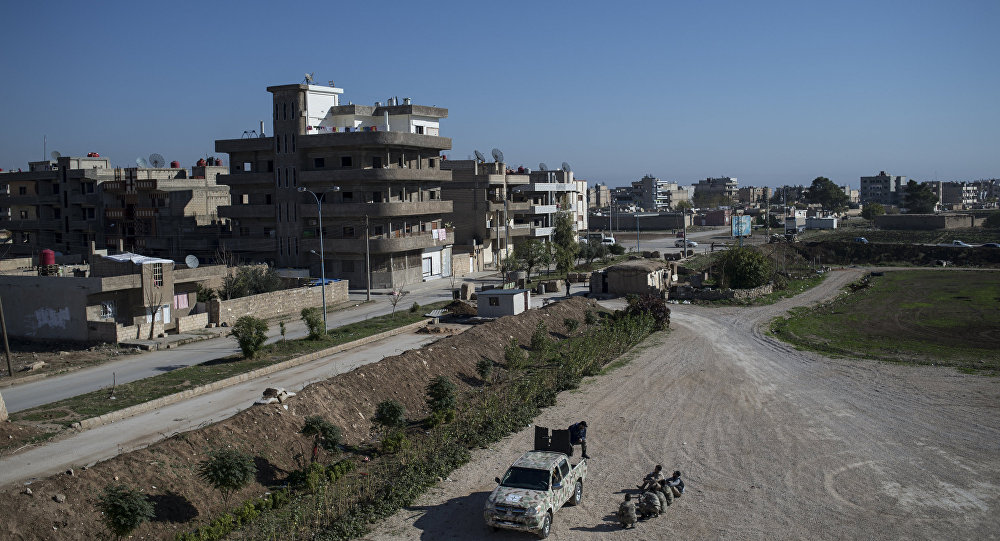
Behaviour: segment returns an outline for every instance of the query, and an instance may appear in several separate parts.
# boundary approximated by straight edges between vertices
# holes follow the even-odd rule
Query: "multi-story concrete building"
[[[632,182],[632,197],[638,206],[647,211],[657,211],[672,210],[677,203],[688,199],[688,193],[686,189],[679,187],[677,183],[661,180],[648,174],[637,181]]]
[[[265,261],[287,267],[309,267],[316,276],[320,269],[318,254],[325,260],[327,275],[365,285],[368,260],[372,287],[395,288],[449,274],[454,231],[444,227],[444,216],[452,212],[453,204],[442,199],[442,185],[452,180],[451,172],[441,168],[441,150],[451,149],[451,139],[439,136],[440,120],[447,117],[447,109],[412,104],[408,98],[401,103],[395,98],[370,106],[339,103],[343,89],[316,85],[296,84],[268,87],[272,95],[273,136],[216,141],[216,150],[230,154],[230,174],[219,177],[219,182],[230,187],[233,204],[219,209],[220,215],[232,220],[232,236],[220,240],[226,249],[247,259]],[[323,198],[320,224],[317,200],[300,188]]]
[[[704,199],[710,202],[718,201],[721,205],[726,205],[736,200],[738,189],[738,180],[734,177],[720,177],[716,178],[708,178],[698,181],[694,186],[696,199]]]
[[[979,185],[975,183],[959,182],[939,182],[940,193],[940,203],[955,208],[966,209],[971,208],[977,204],[980,200],[979,191]]]
[[[883,205],[898,206],[902,201],[904,188],[907,182],[907,177],[889,175],[885,171],[881,171],[878,175],[865,177],[865,176],[860,177],[860,201],[862,204],[869,203],[878,203]]]
[[[229,203],[228,188],[215,185],[215,175],[225,168],[195,167],[193,179],[184,168],[112,168],[108,158],[92,154],[86,157],[60,157],[55,160],[29,163],[29,171],[0,174],[0,206],[8,210],[0,214],[0,228],[11,231],[11,256],[28,255],[46,249],[89,257],[93,251],[106,249],[138,251],[151,255],[176,259],[188,254],[203,256],[214,253],[220,226],[215,208]]]
[[[603,183],[599,183],[588,189],[588,208],[591,209],[608,207],[612,204],[611,193],[607,185]]]
[[[848,196],[848,203],[855,205],[860,202],[860,191],[852,188],[848,185],[841,186],[844,194]]]
[[[751,205],[765,204],[769,202],[773,195],[773,189],[769,187],[740,187],[737,192],[737,201],[742,204]]]
[[[573,171],[559,170],[532,171],[528,174],[530,183],[513,188],[515,201],[525,201],[529,203],[528,211],[520,217],[515,217],[514,226],[526,224],[531,228],[531,236],[549,238],[554,230],[556,217],[559,212],[568,212],[573,222],[577,224],[577,230],[587,230],[587,215],[585,197],[587,190],[586,181],[575,181]]]

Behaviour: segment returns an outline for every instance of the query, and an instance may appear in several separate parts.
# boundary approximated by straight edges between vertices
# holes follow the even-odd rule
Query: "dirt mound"
[[[476,316],[478,313],[476,307],[469,303],[459,300],[455,300],[444,307],[449,311],[450,314],[458,316]]]
[[[212,450],[234,445],[254,455],[258,470],[257,481],[233,497],[233,504],[264,493],[269,485],[284,479],[288,471],[298,468],[309,456],[309,440],[298,434],[306,415],[320,415],[342,428],[347,445],[362,443],[369,437],[370,419],[378,402],[391,398],[403,404],[410,419],[426,417],[425,388],[430,379],[442,374],[452,379],[461,393],[471,391],[477,379],[475,365],[482,357],[501,362],[504,346],[511,338],[527,344],[538,322],[544,321],[555,339],[570,333],[563,322],[570,318],[582,322],[586,311],[600,309],[593,300],[573,298],[516,316],[503,318],[442,339],[426,347],[366,365],[345,374],[304,388],[284,407],[278,404],[253,407],[217,424],[175,436],[144,449],[119,456],[91,467],[37,481],[30,485],[33,495],[22,494],[19,487],[7,487],[0,495],[0,503],[7,516],[19,517],[0,526],[0,539],[94,539],[106,534],[93,503],[105,485],[118,481],[144,490],[156,504],[157,519],[135,531],[137,537],[169,539],[179,532],[191,530],[227,509],[216,492],[197,479],[196,466]],[[63,503],[54,502],[56,493],[67,496]]]

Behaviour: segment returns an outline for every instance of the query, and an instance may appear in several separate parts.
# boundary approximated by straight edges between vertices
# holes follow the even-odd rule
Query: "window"
[[[93,208],[86,208],[85,211],[85,218],[89,220],[95,219],[95,209]]]
[[[562,460],[559,465],[559,468],[562,474],[562,477],[564,477],[570,473],[570,468],[568,464],[565,460]]]
[[[242,194],[241,196],[240,203],[245,205],[250,203],[249,202],[249,194]]]
[[[19,188],[19,195],[26,195],[27,193],[27,188],[23,186],[22,186],[20,187]]]
[[[374,235],[378,235],[379,236],[383,235],[383,233],[384,229],[382,225],[374,225],[376,226],[372,226],[372,231]]]
[[[428,160],[429,168],[434,168],[436,163],[435,159],[430,159]]]
[[[349,201],[353,201],[353,192],[342,192],[342,200],[346,202]]]
[[[500,305],[499,301],[499,297],[493,296],[492,296],[488,298],[489,302],[489,306],[494,306],[499,307]]]
[[[243,162],[243,171],[246,172],[251,172],[252,170],[252,163],[250,162]]]
[[[355,236],[355,232],[354,227],[350,226],[345,226],[343,229],[343,236],[346,238],[352,238]]]
[[[116,316],[116,305],[114,300],[110,300],[108,301],[102,301],[101,306],[100,319],[114,319]]]
[[[433,191],[429,192],[429,197],[432,201],[433,200],[437,199],[437,192]]]
[[[414,127],[414,133],[419,134],[424,134],[424,127],[419,125],[415,126]]]
[[[273,172],[274,170],[274,161],[272,160],[268,160],[267,163],[267,172]]]
[[[163,263],[153,263],[153,285],[157,287],[163,287]]]
[[[272,204],[272,194],[268,194],[265,194],[265,204],[269,204],[268,205]]]
[[[27,219],[28,217],[28,211],[24,210],[21,210],[20,213],[20,218],[23,219]]]
[[[353,161],[351,156],[345,156],[341,157],[341,167],[347,168],[352,167],[353,167]]]
[[[382,159],[380,156],[376,156],[372,158],[372,167],[375,168],[382,168]]]
[[[313,163],[314,161],[314,168],[318,168],[317,169],[326,167],[325,166],[325,158],[319,157],[318,158],[314,158]]]
[[[57,208],[53,209],[53,218],[58,219],[62,218],[61,217],[61,209]]]

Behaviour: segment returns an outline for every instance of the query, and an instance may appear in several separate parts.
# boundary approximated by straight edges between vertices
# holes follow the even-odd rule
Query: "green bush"
[[[665,300],[660,296],[647,293],[641,295],[627,295],[627,302],[628,304],[625,313],[631,315],[647,314],[653,318],[656,330],[661,330],[669,326],[670,316],[671,311],[666,305]]]
[[[488,358],[484,357],[477,361],[476,368],[477,373],[482,381],[485,382],[488,380],[493,371],[493,361]]]
[[[123,484],[107,485],[98,499],[97,507],[102,513],[102,520],[109,530],[119,539],[126,537],[140,525],[144,522],[153,518],[155,514],[153,504],[148,500],[146,495],[137,490]]]
[[[196,301],[199,302],[206,303],[219,297],[215,289],[209,287],[205,287],[200,284],[196,284]]]
[[[383,438],[381,442],[380,450],[382,454],[395,454],[408,448],[412,445],[410,441],[402,430],[395,430]]]
[[[626,250],[624,246],[620,244],[612,244],[609,248],[610,253],[615,256],[619,256],[625,254]]]
[[[386,400],[377,404],[373,422],[386,428],[400,428],[406,425],[406,410],[400,403],[394,400]]]
[[[227,300],[280,290],[283,286],[282,280],[273,267],[251,266],[240,266],[235,273],[224,278],[222,286],[219,290],[219,295],[222,299]]]
[[[585,316],[584,320],[586,324],[591,325],[596,324],[598,319],[595,313],[591,310],[585,311]]]
[[[564,318],[564,324],[570,333],[574,333],[578,328],[580,323],[578,320],[571,318]]]
[[[301,310],[301,318],[308,330],[308,339],[315,340],[322,338],[326,335],[321,309],[316,307],[308,307]]]
[[[506,364],[506,368],[511,371],[522,370],[527,366],[528,356],[519,345],[516,339],[511,338],[510,342],[504,347],[504,357]]]
[[[341,440],[341,429],[320,416],[307,416],[300,433],[306,436],[313,436],[314,440],[314,447],[321,448],[329,452],[336,451]]]
[[[426,402],[428,407],[432,413],[437,413],[444,414],[455,409],[457,402],[455,393],[456,388],[453,382],[443,375],[439,375],[432,380],[428,385],[426,389]]]
[[[531,337],[530,345],[530,349],[537,354],[542,355],[547,352],[551,344],[551,341],[547,327],[544,322],[539,321]]]
[[[416,302],[414,302],[411,306],[409,310],[410,313],[415,313],[419,311],[420,309],[420,305]]]
[[[743,289],[754,288],[766,284],[770,279],[773,273],[773,266],[771,260],[756,248],[747,246],[748,247],[735,247],[723,252],[717,261],[720,277],[720,282],[727,287]]]
[[[230,334],[236,338],[239,346],[245,358],[251,359],[255,357],[266,341],[267,337],[266,333],[268,329],[267,323],[262,319],[247,315],[237,319]]]
[[[236,449],[225,449],[210,453],[209,458],[199,463],[197,476],[222,493],[224,500],[227,504],[231,495],[244,487],[252,481],[256,473],[256,467],[253,459],[250,455]]]

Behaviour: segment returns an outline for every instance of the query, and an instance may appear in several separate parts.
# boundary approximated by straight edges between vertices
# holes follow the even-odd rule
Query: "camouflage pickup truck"
[[[487,525],[496,530],[501,528],[535,533],[541,538],[546,538],[550,532],[554,513],[564,505],[579,505],[583,494],[583,483],[587,473],[587,463],[583,458],[573,467],[568,455],[559,451],[528,451],[511,465],[502,478],[495,478],[498,485],[490,495],[485,506],[484,515]]]

